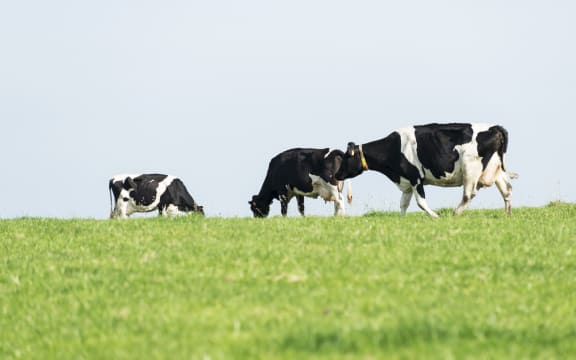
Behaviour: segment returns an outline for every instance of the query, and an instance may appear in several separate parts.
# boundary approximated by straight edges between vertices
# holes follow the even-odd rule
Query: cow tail
[[[506,171],[504,165],[504,155],[507,151],[508,143],[508,137],[509,139],[508,133],[506,129],[500,126],[495,127],[501,136],[500,142],[497,150],[500,157],[502,161],[502,168],[505,172]]]
[[[112,192],[113,180],[110,180],[109,185],[110,204],[110,217],[112,217],[113,207],[113,196]]]
[[[512,179],[515,179],[519,177],[519,175],[515,173],[507,171],[504,164],[504,156],[507,151],[509,136],[507,130],[501,126],[496,126],[496,129],[500,135],[500,142],[497,151],[501,161],[502,170],[506,175]]]
[[[352,194],[352,189],[351,182],[348,178],[348,180],[346,180],[347,184],[347,200],[348,204],[352,204],[353,195]]]

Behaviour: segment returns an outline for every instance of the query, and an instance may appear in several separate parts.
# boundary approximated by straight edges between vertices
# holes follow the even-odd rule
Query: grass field
[[[576,357],[576,205],[560,204],[539,208],[519,208],[508,219],[501,210],[468,211],[460,218],[451,218],[449,210],[441,211],[442,219],[430,219],[420,212],[401,217],[396,213],[372,213],[362,217],[332,218],[273,218],[269,219],[184,217],[175,219],[149,218],[121,221],[99,220],[64,220],[29,218],[0,221],[0,359],[190,359],[409,358],[564,359]]]

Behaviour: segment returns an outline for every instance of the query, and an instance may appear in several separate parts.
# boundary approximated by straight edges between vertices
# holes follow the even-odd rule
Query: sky
[[[401,126],[439,122],[483,122],[500,124],[509,131],[510,137],[506,166],[521,177],[513,182],[513,206],[542,206],[554,200],[576,202],[576,166],[572,165],[576,114],[576,48],[574,44],[576,3],[572,1],[252,1],[22,1],[5,1],[0,4],[0,108],[2,172],[0,179],[0,218],[16,218],[21,216],[106,219],[110,212],[108,181],[116,173],[164,173],[180,176],[196,201],[205,207],[207,216],[234,217],[252,216],[247,201],[259,191],[270,159],[280,152],[293,147],[336,148],[345,149],[348,142],[364,143],[382,138]],[[401,192],[383,174],[368,172],[352,180],[354,203],[346,209],[351,216],[375,210],[398,211]],[[427,203],[434,209],[457,206],[463,189],[427,187]],[[500,208],[504,205],[496,188],[481,189],[470,208]],[[306,199],[307,215],[331,216],[334,207],[318,199]],[[272,204],[271,215],[280,215],[279,202]],[[289,207],[290,216],[298,216],[295,200]],[[413,200],[410,211],[419,211]]]

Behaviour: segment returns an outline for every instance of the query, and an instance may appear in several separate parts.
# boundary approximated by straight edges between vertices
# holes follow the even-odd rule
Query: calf
[[[295,196],[297,200],[300,214],[304,217],[304,196],[315,198],[319,196],[325,200],[334,202],[335,215],[344,215],[345,211],[342,193],[343,182],[336,180],[334,176],[341,164],[344,154],[341,150],[295,148],[280,153],[270,161],[266,177],[259,193],[253,196],[249,204],[255,218],[268,216],[273,199],[279,200],[281,204],[281,214],[286,217],[288,203]],[[349,185],[348,194],[348,201],[351,202],[351,191]]]
[[[438,217],[436,213],[429,208],[425,199],[424,186],[428,184],[446,187],[464,186],[462,201],[455,210],[454,215],[461,214],[476,194],[478,189],[496,184],[504,200],[506,213],[511,214],[511,178],[516,178],[517,174],[506,172],[504,165],[504,155],[507,151],[508,139],[508,132],[502,126],[483,124],[434,124],[408,127],[396,130],[383,139],[359,145],[350,142],[342,164],[336,175],[337,180],[341,180],[354,177],[366,170],[373,170],[383,173],[398,186],[402,193],[400,204],[401,213],[405,214],[413,194],[419,207],[431,216]]]
[[[185,187],[183,183],[179,178],[172,176],[160,174],[142,174],[138,175],[115,175],[109,182],[109,188],[111,200],[113,195],[114,201],[114,208],[111,212],[110,218],[126,218],[136,212],[150,212],[158,209],[160,215],[176,215],[182,213],[195,212],[204,215],[203,208],[196,203]]]

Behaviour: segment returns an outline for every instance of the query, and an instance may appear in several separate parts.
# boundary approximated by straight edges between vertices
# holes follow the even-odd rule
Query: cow
[[[385,138],[359,145],[352,142],[348,143],[347,150],[340,168],[336,175],[337,180],[352,178],[368,170],[378,171],[386,176],[398,186],[402,193],[400,204],[401,215],[405,214],[414,194],[419,207],[432,217],[438,217],[437,213],[430,209],[425,199],[424,185],[433,185],[445,187],[454,187],[463,186],[463,196],[461,202],[454,211],[454,215],[460,215],[475,196],[478,189],[496,184],[504,200],[504,209],[507,214],[511,213],[511,201],[512,189],[510,178],[518,178],[517,174],[506,171],[504,164],[504,158],[508,145],[508,133],[502,126],[489,124],[463,123],[434,124],[406,127],[394,131]]]
[[[275,198],[281,202],[281,215],[286,217],[288,202],[296,196],[299,212],[304,217],[304,197],[316,198],[320,197],[326,201],[334,202],[335,215],[344,215],[345,211],[342,193],[343,187],[343,181],[337,181],[334,177],[344,157],[344,152],[339,150],[303,148],[294,148],[280,153],[271,159],[264,182],[259,193],[253,196],[249,204],[254,217],[267,217],[270,210],[270,205]],[[348,202],[351,203],[351,188],[348,182]]]
[[[109,182],[109,187],[111,202],[115,203],[112,210],[112,203],[110,218],[126,218],[136,212],[150,212],[158,209],[160,215],[170,216],[185,213],[197,213],[204,215],[203,207],[197,204],[187,190],[182,181],[178,178],[173,176],[161,174],[134,174],[132,175],[115,175]]]

